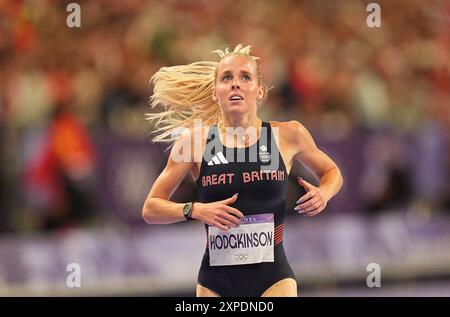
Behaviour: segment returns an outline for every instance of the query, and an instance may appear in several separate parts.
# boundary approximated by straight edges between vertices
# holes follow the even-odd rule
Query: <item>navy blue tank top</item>
[[[257,142],[247,147],[239,148],[231,148],[223,145],[219,136],[219,130],[217,126],[209,126],[208,137],[202,159],[199,176],[195,183],[199,193],[200,202],[207,203],[229,198],[236,193],[240,194],[237,199],[231,206],[241,211],[245,216],[255,214],[274,213],[274,226],[280,228],[284,221],[286,196],[288,181],[288,174],[280,152],[276,143],[270,123],[263,121]]]

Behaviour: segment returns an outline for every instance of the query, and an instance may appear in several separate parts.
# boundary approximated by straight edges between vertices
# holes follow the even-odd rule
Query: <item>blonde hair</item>
[[[208,61],[202,61],[196,62],[186,65],[180,65],[168,67],[163,67],[151,77],[151,81],[154,85],[153,95],[150,98],[150,103],[152,110],[161,104],[164,108],[164,111],[155,113],[146,113],[147,120],[156,120],[155,130],[151,132],[157,134],[152,140],[155,142],[173,142],[178,136],[172,132],[181,130],[184,128],[190,128],[194,126],[194,120],[200,119],[203,125],[214,125],[220,123],[222,115],[220,107],[218,103],[212,99],[212,92],[214,87],[217,74],[217,67],[221,60],[229,55],[238,54],[243,56],[255,62],[257,67],[258,84],[264,87],[264,97],[262,103],[266,100],[268,88],[263,81],[261,68],[258,57],[250,55],[250,46],[243,46],[239,43],[231,53],[227,47],[225,50],[216,50],[212,52],[219,55],[220,59],[218,62]]]

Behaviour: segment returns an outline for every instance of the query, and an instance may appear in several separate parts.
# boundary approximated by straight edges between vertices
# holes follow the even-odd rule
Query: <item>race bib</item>
[[[208,231],[208,244],[209,250],[210,266],[236,265],[249,264],[274,261],[274,213],[261,214],[245,216],[240,225],[227,231],[223,231],[216,227],[209,226]]]

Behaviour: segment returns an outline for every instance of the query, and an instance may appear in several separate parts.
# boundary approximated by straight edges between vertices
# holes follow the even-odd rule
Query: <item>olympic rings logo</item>
[[[240,261],[242,262],[247,260],[248,258],[248,254],[237,254],[239,255],[234,255],[234,257],[236,261]]]

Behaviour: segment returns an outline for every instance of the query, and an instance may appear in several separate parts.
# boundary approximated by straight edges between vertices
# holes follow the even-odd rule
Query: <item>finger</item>
[[[231,220],[228,219],[224,217],[220,217],[220,215],[218,220],[217,218],[217,222],[225,226],[230,228],[233,227],[237,227],[238,224],[236,224]],[[225,215],[229,215],[228,216],[236,219],[236,218],[227,214]]]
[[[225,211],[228,213],[232,214],[241,220],[245,217],[244,216],[242,212],[235,208],[228,206],[223,206]]]
[[[320,201],[320,197],[316,196],[313,196],[312,198],[305,202],[299,205],[300,209],[305,210]]]
[[[303,209],[302,210],[304,214],[309,213],[307,212],[312,212],[319,208],[323,207],[323,204],[321,202],[317,202],[315,203],[311,206],[307,208]]]
[[[307,193],[297,200],[296,204],[302,203],[306,201],[312,197],[313,197],[313,193],[311,192],[309,192]]]
[[[234,203],[238,197],[238,193],[236,193],[231,197],[221,201],[220,202],[226,205],[228,205]]]
[[[225,226],[220,223],[216,221],[216,222],[213,223],[213,227],[214,226],[218,228],[223,231],[228,231],[230,228],[226,226]]]
[[[233,215],[226,212],[220,215],[221,218],[226,219],[231,222],[237,226],[241,224],[242,220]]]
[[[321,207],[312,212],[305,213],[304,216],[311,217],[312,217],[318,214],[324,210],[324,209],[325,208]]]
[[[309,212],[315,209],[320,207],[320,201],[317,201],[305,207],[304,205],[302,208],[302,205],[298,205],[294,208],[298,213],[303,214],[307,212]],[[306,203],[310,204],[308,203],[312,200],[311,199],[306,202]]]
[[[316,187],[311,184],[305,181],[303,178],[299,177],[297,179],[299,184],[304,187],[307,192],[315,188]]]
[[[236,217],[235,216],[230,214],[226,212],[224,212],[219,215],[219,217],[220,217],[228,222],[233,223],[234,228],[235,227],[238,226],[241,222],[241,220]]]
[[[306,188],[306,189],[311,190],[315,188],[316,187],[302,178],[300,176],[298,179],[299,184]]]
[[[304,203],[300,205],[298,205],[293,209],[301,213],[304,213],[305,211],[306,210],[321,200],[318,199],[320,198],[314,197]]]

